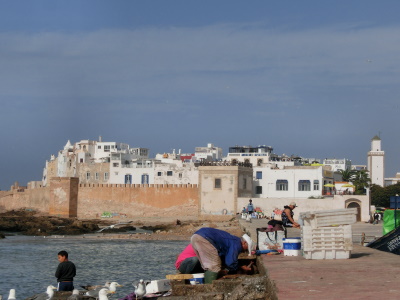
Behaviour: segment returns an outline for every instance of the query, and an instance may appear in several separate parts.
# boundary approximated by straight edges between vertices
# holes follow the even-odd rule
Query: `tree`
[[[351,176],[350,180],[353,184],[355,187],[355,194],[358,195],[362,195],[366,194],[365,189],[369,187],[370,178],[369,177],[367,171],[363,170],[355,170],[357,171],[353,171],[353,175]]]
[[[346,182],[349,182],[350,181],[352,176],[353,176],[355,172],[356,171],[347,169],[343,170],[341,169],[337,172],[342,176],[342,180]]]
[[[371,204],[376,206],[377,207],[384,207],[388,208],[390,205],[390,196],[400,195],[400,183],[399,183],[385,187],[382,187],[378,185],[371,185]]]

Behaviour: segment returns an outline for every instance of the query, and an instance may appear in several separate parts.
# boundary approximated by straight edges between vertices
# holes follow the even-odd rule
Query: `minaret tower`
[[[383,187],[384,185],[384,155],[385,157],[384,151],[381,150],[381,141],[380,137],[376,136],[374,136],[371,141],[371,151],[368,152],[368,166],[369,176],[371,180],[371,184],[374,184],[379,185]]]

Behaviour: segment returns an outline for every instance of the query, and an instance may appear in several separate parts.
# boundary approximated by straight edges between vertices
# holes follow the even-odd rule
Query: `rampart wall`
[[[187,185],[151,185],[99,184],[82,184],[79,186],[78,201],[78,218],[92,218],[109,215],[116,216],[138,217],[167,216],[198,216],[199,194],[198,186],[189,184]]]
[[[174,185],[160,184],[144,185],[106,184],[71,184],[72,179],[55,177],[51,179],[49,187],[4,191],[0,195],[0,212],[15,209],[32,209],[36,211],[53,215],[83,218],[112,217],[139,217],[168,216],[198,216],[199,210],[199,190],[198,185]]]

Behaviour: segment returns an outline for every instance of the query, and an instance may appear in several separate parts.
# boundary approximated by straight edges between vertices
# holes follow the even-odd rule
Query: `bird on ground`
[[[49,285],[46,290],[46,292],[35,295],[28,299],[35,300],[49,300],[53,298],[54,294],[54,290],[58,289],[57,288],[51,285]]]
[[[8,300],[15,300],[16,298],[16,290],[14,289],[10,289],[9,293]]]
[[[111,293],[115,293],[106,288],[102,288],[99,292],[98,296],[98,300],[108,300],[108,298],[107,294]]]
[[[128,222],[124,222],[110,225],[101,229],[96,232],[99,233],[105,230],[112,229],[113,229],[117,226],[123,225],[127,225],[133,222],[134,221],[130,221]]]
[[[122,285],[121,285],[116,282],[112,282],[108,285],[110,286],[104,286],[96,288],[85,293],[85,295],[93,297],[98,297],[99,295],[100,290],[104,289],[104,288],[108,289],[111,293],[115,293],[117,287],[122,287]]]
[[[72,295],[67,298],[67,300],[78,300],[79,298],[79,290],[75,289],[72,291]]]
[[[80,286],[84,289],[88,291],[96,289],[97,289],[101,290],[99,289],[106,287],[104,288],[109,288],[111,283],[110,281],[105,281],[107,282],[103,285],[90,285]]]
[[[143,278],[142,280],[141,278],[139,282],[136,286],[133,282],[132,284],[135,288],[135,290],[136,300],[137,300],[138,296],[141,300],[146,293],[146,285],[150,282],[144,282]]]

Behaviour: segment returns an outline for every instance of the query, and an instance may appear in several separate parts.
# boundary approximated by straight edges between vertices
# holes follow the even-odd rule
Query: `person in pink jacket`
[[[200,262],[191,244],[189,244],[178,256],[176,262],[175,261],[175,266],[178,271],[183,274],[188,274],[203,273],[204,271],[201,266]]]

